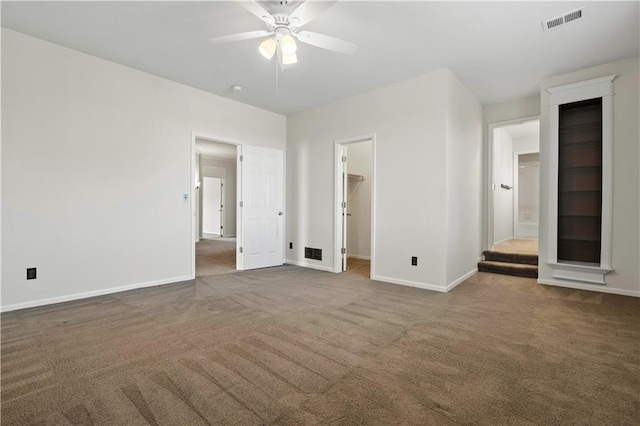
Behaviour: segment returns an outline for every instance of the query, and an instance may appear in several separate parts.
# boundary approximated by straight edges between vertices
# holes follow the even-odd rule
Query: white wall
[[[482,107],[475,97],[453,74],[448,74],[449,101],[448,106],[446,152],[446,189],[447,271],[446,284],[450,286],[457,283],[468,275],[471,271],[475,271],[481,250],[480,240],[481,232],[481,182],[482,142]]]
[[[226,237],[235,237],[237,232],[236,224],[237,220],[236,216],[237,180],[237,165],[235,160],[230,160],[214,158],[203,155],[201,155],[201,164],[203,176],[216,177],[224,178],[225,192],[224,190],[225,199],[224,203],[223,234]],[[220,173],[212,172],[217,169]]]
[[[482,228],[481,243],[483,248],[488,248],[490,244],[488,236],[489,210],[489,194],[492,189],[488,171],[490,162],[488,156],[490,151],[489,146],[490,137],[489,132],[489,128],[491,124],[499,123],[531,117],[536,117],[540,115],[540,95],[530,97],[512,100],[496,104],[488,105],[483,106],[483,120],[484,124],[483,137],[483,169],[482,180],[483,184],[482,199]]]
[[[493,147],[493,243],[494,245],[513,238],[513,221],[514,193],[513,188],[509,190],[501,187],[501,183],[513,187],[513,142],[512,138],[508,132],[502,128],[497,128],[494,130]]]
[[[505,122],[513,120],[517,120],[522,118],[535,117],[540,115],[540,96],[536,95],[530,97],[511,100],[496,104],[487,105],[483,106],[483,119],[485,127],[485,136],[488,136],[488,125],[494,123]]]
[[[640,272],[638,268],[640,261],[640,242],[638,238],[640,226],[639,191],[635,184],[639,179],[639,169],[638,165],[640,130],[638,125],[640,114],[639,97],[640,67],[639,58],[636,57],[545,79],[541,84],[541,102],[544,107],[550,102],[547,88],[615,74],[613,104],[613,230],[612,263],[613,271],[605,276],[606,287],[583,283],[553,279],[551,270],[546,263],[548,259],[549,161],[549,111],[547,107],[542,108],[540,151],[541,160],[540,219],[539,255],[540,257],[539,280],[551,284],[640,296]]]
[[[376,221],[373,225],[376,233],[374,279],[443,290],[447,284],[447,235],[446,230],[447,202],[446,197],[447,119],[458,112],[448,106],[452,74],[444,68],[436,71],[288,117],[287,124],[287,240],[294,243],[294,250],[287,250],[287,260],[293,263],[306,264],[303,249],[307,246],[324,249],[323,261],[311,265],[333,270],[334,248],[334,141],[372,134],[376,136],[376,176],[375,199]],[[461,165],[455,172],[467,174],[466,165]],[[411,266],[411,256],[418,256],[418,266]]]
[[[532,152],[539,152],[539,137],[524,137],[516,138],[512,137],[513,151],[516,152],[521,152],[525,151]]]
[[[191,204],[182,200],[183,192],[193,195],[191,139],[192,131],[229,140],[281,149],[285,148],[286,117],[281,116],[11,31],[3,29],[2,34],[2,274],[2,308],[5,310],[192,278]],[[27,267],[38,267],[38,279],[29,281],[25,280]]]
[[[353,257],[364,259],[370,258],[371,250],[371,176],[372,154],[372,142],[368,141],[346,145],[346,150],[348,173],[364,176],[364,180],[348,180],[348,211],[351,215],[348,219],[347,255]]]

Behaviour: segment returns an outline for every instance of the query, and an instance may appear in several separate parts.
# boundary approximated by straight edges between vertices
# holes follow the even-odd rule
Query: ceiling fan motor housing
[[[276,32],[277,35],[279,29],[286,29],[290,33],[296,32],[300,28],[295,25],[296,18],[293,19],[293,22],[290,22],[289,15],[285,14],[275,14],[271,16],[275,19],[273,24],[268,24],[270,30]]]

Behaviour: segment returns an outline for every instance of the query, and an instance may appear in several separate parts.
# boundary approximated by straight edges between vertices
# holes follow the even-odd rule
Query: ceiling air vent
[[[559,16],[551,18],[542,22],[543,30],[549,30],[576,20],[581,19],[584,15],[584,7],[571,11]]]

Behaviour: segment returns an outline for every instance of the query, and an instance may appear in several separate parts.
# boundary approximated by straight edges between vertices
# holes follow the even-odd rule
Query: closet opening
[[[336,241],[335,272],[347,272],[369,277],[373,276],[374,264],[374,220],[375,216],[374,189],[374,137],[368,137],[336,142]]]

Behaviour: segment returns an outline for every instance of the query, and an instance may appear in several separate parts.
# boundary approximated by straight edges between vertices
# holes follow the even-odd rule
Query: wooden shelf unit
[[[600,264],[602,221],[602,97],[560,105],[559,109],[558,204],[558,226],[557,255],[558,261],[574,261]]]

